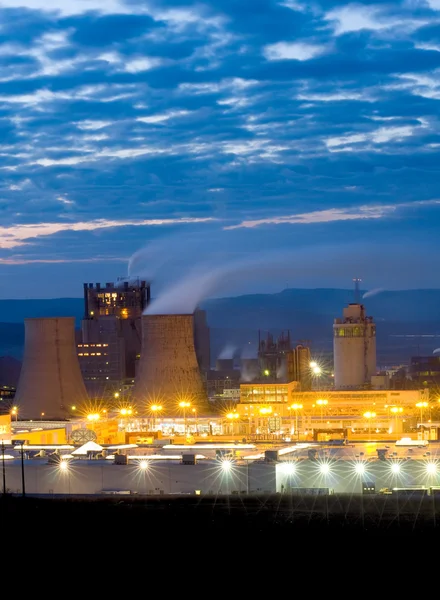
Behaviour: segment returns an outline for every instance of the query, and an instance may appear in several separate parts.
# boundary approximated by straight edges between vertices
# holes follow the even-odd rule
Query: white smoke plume
[[[221,351],[219,354],[217,358],[221,360],[224,359],[232,359],[237,349],[237,347],[231,344],[227,344]]]
[[[374,296],[383,292],[386,291],[384,288],[376,288],[371,290],[370,290],[363,294],[362,299],[368,298]]]

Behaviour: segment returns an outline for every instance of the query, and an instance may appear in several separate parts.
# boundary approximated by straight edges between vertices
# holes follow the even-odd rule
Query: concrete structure
[[[165,406],[164,413],[183,412],[179,407],[179,402],[188,402],[199,407],[200,412],[208,408],[206,393],[196,356],[194,337],[194,320],[192,314],[180,314],[178,315],[143,315],[142,320],[142,349],[133,394],[134,402],[141,408],[150,403],[159,402]]]
[[[343,309],[343,319],[335,319],[333,327],[334,341],[334,385],[337,390],[361,389],[371,385],[371,377],[376,374],[376,328],[372,317],[366,316],[364,305],[354,303]]]
[[[150,287],[147,282],[136,279],[128,281],[123,279],[114,284],[112,281],[105,284],[84,283],[84,318],[82,322],[82,339],[78,346],[78,353],[81,369],[86,386],[91,396],[112,396],[115,391],[121,391],[127,383],[134,382],[136,363],[141,347],[141,315],[150,302]],[[86,352],[83,347],[96,347],[106,344],[105,360],[102,352],[98,357],[97,351]]]
[[[287,377],[288,381],[298,381],[300,390],[304,391],[308,391],[312,389],[312,374],[310,365],[311,357],[310,348],[302,345],[298,345],[286,354],[287,364]]]
[[[194,333],[195,349],[199,367],[202,373],[206,373],[210,369],[211,365],[210,340],[210,330],[207,321],[206,311],[197,308],[194,313]]]
[[[81,374],[75,347],[75,333],[74,326],[75,320],[72,316],[62,318],[45,318],[25,319],[25,345],[23,363],[14,403],[18,408],[19,418],[36,419],[62,419],[68,417],[72,406],[76,406],[87,400],[87,394]]]

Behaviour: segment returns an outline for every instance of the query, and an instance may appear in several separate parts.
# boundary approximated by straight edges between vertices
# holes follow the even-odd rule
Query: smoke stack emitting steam
[[[200,407],[206,403],[206,395],[197,360],[194,342],[194,322],[193,315],[184,314],[148,315],[142,316],[142,349],[133,394],[136,403],[142,407],[150,403],[169,403],[167,408],[179,412],[179,401],[185,401]]]

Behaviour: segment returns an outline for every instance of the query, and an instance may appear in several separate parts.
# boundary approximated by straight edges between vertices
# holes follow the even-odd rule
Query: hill
[[[343,307],[353,300],[353,290],[324,288],[320,289],[288,289],[276,294],[256,294],[206,300],[200,306],[206,310],[211,331],[212,359],[222,353],[255,355],[258,342],[258,329],[263,333],[269,331],[276,335],[283,331],[290,330],[293,341],[308,340],[315,353],[331,353],[333,319],[342,315]],[[421,289],[417,290],[385,291],[363,299],[368,314],[373,316],[377,324],[378,348],[378,359],[380,364],[404,362],[413,354],[430,354],[440,346],[440,289]],[[61,298],[57,299],[17,300],[0,300],[0,354],[21,358],[24,341],[24,317],[74,316],[78,327],[83,314],[83,298]]]

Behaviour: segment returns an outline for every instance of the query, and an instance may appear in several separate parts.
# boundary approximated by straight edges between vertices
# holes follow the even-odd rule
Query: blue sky
[[[200,3],[109,0],[0,0],[0,188],[0,298],[80,296],[83,281],[112,281],[128,273],[152,278],[157,291],[187,274],[219,273],[218,282],[205,293],[219,295],[281,290],[285,287],[350,287],[352,277],[362,277],[364,288],[439,287],[440,165],[440,0],[409,0],[394,2],[227,0]]]

